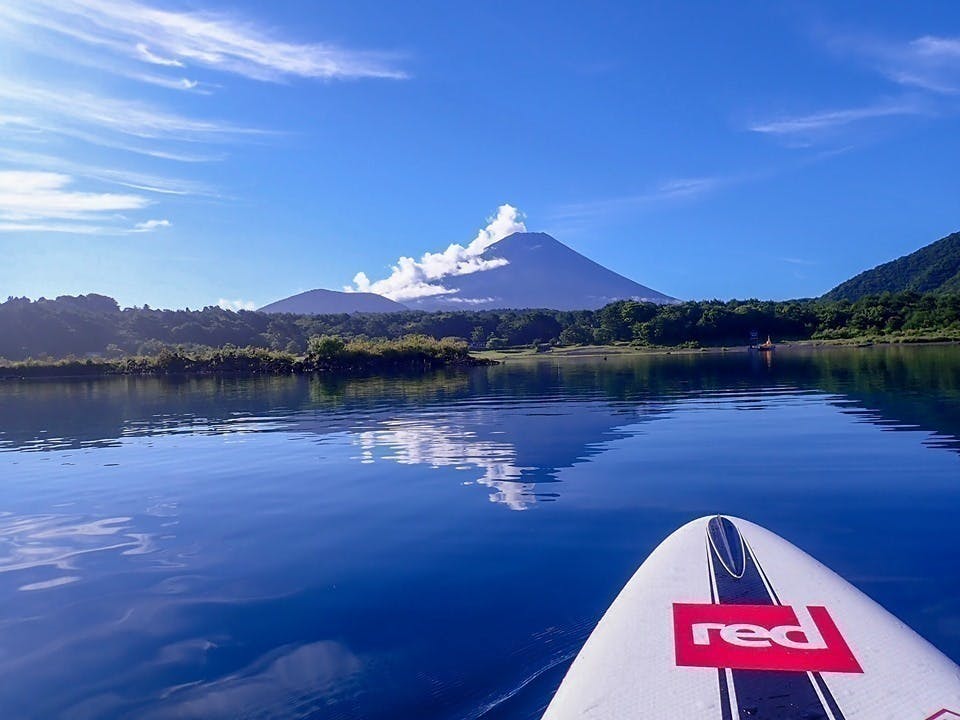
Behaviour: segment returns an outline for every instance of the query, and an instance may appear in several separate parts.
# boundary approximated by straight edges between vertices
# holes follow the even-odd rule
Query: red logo
[[[677,666],[725,668],[735,669],[861,673],[862,669],[826,609],[818,606],[795,609],[789,606],[717,604],[693,604],[675,603],[673,607],[676,657]]]

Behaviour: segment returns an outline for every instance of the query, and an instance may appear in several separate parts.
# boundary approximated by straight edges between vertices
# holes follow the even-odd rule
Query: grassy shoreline
[[[105,358],[34,359],[0,364],[0,379],[63,378],[80,377],[192,375],[288,375],[321,373],[358,374],[424,371],[448,367],[462,367],[491,364],[494,360],[472,356],[465,342],[453,338],[437,339],[416,335],[393,340],[373,341],[365,340],[345,341],[338,337],[326,336],[311,338],[306,355],[255,347],[237,348],[232,346],[188,350],[183,348],[165,349],[156,354]]]
[[[410,336],[390,341],[345,341],[336,337],[324,336],[312,340],[307,354],[301,355],[255,347],[238,348],[166,349],[157,354],[106,358],[33,359],[0,364],[0,380],[43,378],[89,378],[113,376],[217,375],[292,375],[322,373],[350,375],[420,372],[443,368],[468,367],[496,364],[509,360],[556,360],[580,358],[747,353],[747,346],[645,346],[622,342],[603,345],[579,345],[532,348],[527,346],[494,350],[469,351],[466,342],[451,338],[438,340],[425,336]],[[777,343],[781,351],[797,348],[823,350],[891,345],[944,345],[960,343],[960,336],[925,335],[869,336],[841,339],[794,340]]]

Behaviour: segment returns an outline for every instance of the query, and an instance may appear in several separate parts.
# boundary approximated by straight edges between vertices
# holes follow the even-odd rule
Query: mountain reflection
[[[821,351],[781,350],[772,361],[741,353],[612,358],[608,361],[510,362],[501,366],[412,377],[343,378],[126,378],[54,382],[5,382],[0,385],[0,451],[45,451],[115,446],[127,438],[183,433],[222,435],[249,432],[299,432],[322,436],[348,432],[357,446],[359,462],[391,462],[452,468],[465,472],[465,481],[490,488],[490,499],[517,511],[557,497],[557,473],[600,452],[630,426],[670,413],[679,401],[747,391],[755,392],[816,391],[829,394],[828,401],[861,420],[892,429],[921,429],[933,434],[927,443],[960,452],[960,347],[894,347]]]

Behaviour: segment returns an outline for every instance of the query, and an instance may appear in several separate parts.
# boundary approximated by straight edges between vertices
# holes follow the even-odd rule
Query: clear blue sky
[[[124,305],[199,307],[225,300],[257,305],[309,288],[346,286],[360,270],[372,280],[386,277],[397,259],[470,242],[504,202],[521,209],[528,229],[546,231],[599,262],[656,289],[680,298],[816,296],[855,273],[960,229],[960,5],[953,3],[581,2],[264,2],[87,0],[5,0],[0,12],[0,295],[52,296],[93,291],[113,295]]]

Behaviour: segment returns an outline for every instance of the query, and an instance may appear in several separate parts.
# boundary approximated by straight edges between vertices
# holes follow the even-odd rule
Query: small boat
[[[775,346],[771,339],[769,334],[767,340],[757,346],[757,350],[762,351],[773,351],[775,348]]]

